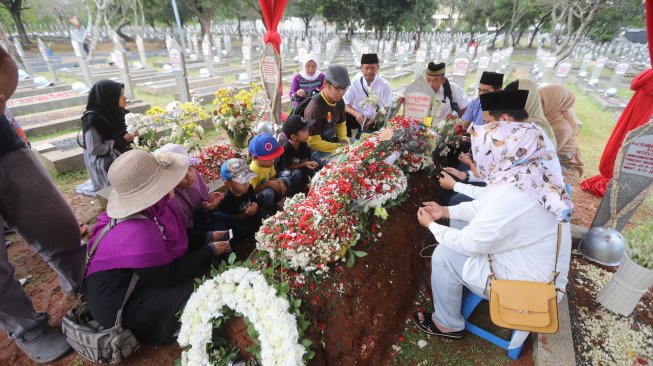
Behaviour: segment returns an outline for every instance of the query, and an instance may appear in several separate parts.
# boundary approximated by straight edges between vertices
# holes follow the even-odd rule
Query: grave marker
[[[561,62],[556,69],[556,74],[555,72],[556,79],[556,83],[559,84],[563,84],[564,80],[568,77],[572,67],[572,64],[569,62]]]
[[[470,57],[468,53],[462,49],[456,54],[454,59],[452,73],[452,79],[454,83],[455,83],[465,90],[465,80],[469,69],[470,61]]]
[[[136,36],[136,43],[139,54],[140,60],[144,67],[147,67],[147,59],[144,46],[143,40],[140,34]]]
[[[414,78],[419,78],[421,74],[424,67],[424,63],[426,59],[426,51],[422,49],[416,52],[416,56],[415,60],[416,60],[414,67]]]
[[[53,79],[51,80],[56,83],[60,81],[59,80],[58,76],[51,63],[49,57],[47,50],[45,46],[40,38],[38,38],[37,41],[39,50],[48,69],[52,75]]]
[[[395,70],[397,71],[401,71],[403,67],[404,57],[405,50],[405,46],[403,44],[399,46],[398,45],[397,60],[397,66]]]
[[[17,53],[21,59],[21,61],[25,67],[25,71],[30,75],[34,75],[34,73],[30,66],[28,64],[25,57],[24,51],[20,42],[18,38],[14,38],[14,46],[16,50]]]
[[[610,182],[592,223],[591,227],[603,226],[614,228],[619,231],[623,229],[639,206],[648,195],[653,179],[653,124],[650,122],[629,132],[622,143],[615,165],[614,175]]]
[[[172,38],[169,51],[169,55],[173,71],[175,75],[179,91],[180,102],[184,103],[191,100],[189,90],[186,67],[185,62],[185,56],[183,51],[177,42]]]
[[[71,37],[71,43],[75,54],[77,58],[87,87],[91,87],[94,85],[90,69],[88,66],[86,59],[83,55],[81,45],[78,41]]]
[[[556,56],[554,55],[548,55],[545,60],[545,64],[544,79],[546,82],[551,83],[553,79],[553,70],[555,66],[556,60]]]
[[[403,112],[405,117],[410,117],[423,124],[425,118],[430,112],[431,101],[435,96],[433,89],[428,85],[423,77],[419,76],[404,90],[404,110]]]
[[[587,75],[587,70],[592,58],[592,54],[593,53],[589,52],[583,56],[581,64],[579,71],[579,76],[582,77],[586,77]]]
[[[607,59],[605,56],[599,56],[594,66],[590,79],[590,81],[595,79],[598,80],[600,79],[600,76]]]
[[[208,34],[205,34],[202,41],[202,51],[204,58],[206,66],[209,72],[209,76],[214,74],[213,67],[213,54],[211,45],[209,39]]]
[[[492,54],[491,59],[491,63],[490,70],[496,72],[497,72],[499,68],[499,64],[501,57],[501,53],[499,50],[495,50]]]
[[[488,70],[490,63],[491,58],[490,54],[486,51],[482,51],[479,56],[475,81],[475,90],[479,88],[478,87],[483,72]]]
[[[259,66],[264,88],[270,104],[269,116],[268,119],[274,123],[279,124],[281,123],[281,93],[280,89],[281,79],[281,57],[270,43],[268,43],[261,54]]]
[[[129,74],[129,65],[127,56],[125,51],[122,45],[115,34],[114,41],[114,50],[111,54],[111,57],[114,63],[120,70],[121,78],[124,85],[125,95],[127,99],[131,100],[135,99],[134,89],[132,83],[131,78]]]
[[[617,64],[614,69],[614,74],[611,79],[611,86],[614,87],[618,87],[618,86],[621,82],[629,66],[629,64],[624,62]]]
[[[251,80],[253,75],[252,74],[252,67],[251,58],[252,50],[251,48],[252,42],[250,37],[244,37],[242,45],[243,61],[245,65],[248,78],[248,80]]]

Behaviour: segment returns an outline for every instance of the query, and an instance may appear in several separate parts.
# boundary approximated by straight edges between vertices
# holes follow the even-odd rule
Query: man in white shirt
[[[427,118],[430,118],[431,124],[436,125],[454,111],[460,116],[464,114],[467,108],[469,101],[463,89],[455,83],[451,83],[445,76],[446,68],[444,63],[439,63],[429,62],[424,77],[427,82],[435,93],[435,97],[432,99]]]
[[[375,119],[377,112],[376,108],[369,104],[361,105],[363,101],[373,93],[379,97],[379,107],[387,111],[391,101],[391,86],[385,79],[378,75],[379,69],[379,60],[377,54],[374,53],[370,54],[363,54],[361,58],[361,76],[353,80],[351,86],[343,98],[346,104],[345,108],[346,114],[347,130],[348,136],[352,137],[352,130],[358,130],[357,138],[360,136],[360,132],[372,132],[378,130],[379,126],[375,126]]]
[[[442,206],[428,201],[418,212],[419,223],[430,230],[439,244],[433,254],[431,283],[435,309],[433,313],[414,313],[414,321],[421,330],[430,334],[461,339],[465,321],[460,312],[464,287],[483,297],[490,269],[487,255],[492,255],[494,273],[498,279],[533,281],[551,281],[555,266],[557,233],[560,229],[563,235],[558,259],[556,288],[566,287],[571,248],[569,217],[573,206],[565,190],[563,180],[543,164],[549,153],[542,139],[542,132],[530,123],[497,121],[473,126],[472,143],[475,147],[478,167],[487,183],[488,187],[475,187],[456,182],[454,189],[473,198],[472,202],[464,202],[454,206]],[[491,101],[501,105],[489,106],[481,100],[483,107],[492,110],[522,110],[528,95],[521,92],[495,94]],[[464,228],[458,229],[441,225],[435,222],[443,218],[470,222]]]

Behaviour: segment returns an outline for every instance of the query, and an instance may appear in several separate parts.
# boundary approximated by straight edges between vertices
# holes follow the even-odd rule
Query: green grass
[[[62,192],[68,193],[74,191],[76,186],[81,183],[88,179],[88,177],[86,169],[82,169],[59,174],[49,173],[55,184]]]
[[[78,127],[72,129],[68,129],[60,130],[56,132],[31,137],[28,139],[32,142],[35,142],[40,141],[59,136],[79,131]]]
[[[527,63],[531,64],[535,63],[535,57],[536,57],[535,53],[521,53],[519,54],[513,54],[510,59],[512,63],[513,62]]]

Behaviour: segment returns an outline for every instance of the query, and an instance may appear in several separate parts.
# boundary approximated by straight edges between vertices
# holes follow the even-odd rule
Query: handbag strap
[[[136,286],[137,283],[139,279],[139,276],[135,273],[133,273],[129,286],[122,304],[117,314],[116,321],[114,327],[119,327],[122,323],[122,314],[124,307]]]
[[[562,223],[558,222],[557,240],[555,260],[553,274],[553,279],[549,283],[553,283],[555,286],[555,282],[559,274],[557,271],[557,265],[561,243],[562,237]],[[489,263],[490,271],[487,278],[484,293],[484,295],[487,290],[488,285],[490,281],[495,278],[495,274],[493,269],[492,262],[493,261],[492,256],[488,253],[488,259]]]
[[[360,82],[362,89],[364,92],[367,98],[368,96],[369,98],[369,94],[368,92],[365,88],[363,82],[364,76],[361,76]]]

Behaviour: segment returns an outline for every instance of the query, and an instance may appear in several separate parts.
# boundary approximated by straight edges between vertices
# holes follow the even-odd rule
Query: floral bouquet
[[[171,118],[173,122],[170,134],[164,136],[161,140],[161,145],[168,143],[175,143],[183,146],[189,151],[199,147],[199,142],[204,134],[204,129],[201,127],[200,122],[208,120],[210,116],[194,97],[191,102],[181,103],[174,108],[171,114]]]
[[[269,104],[265,93],[261,87],[251,82],[249,90],[241,89],[240,90],[235,87],[227,87],[216,90],[214,102],[215,107],[213,121],[215,125],[225,130],[232,143],[238,147],[243,148],[256,123],[263,115],[267,110]]]
[[[222,164],[229,159],[234,158],[241,158],[245,159],[246,157],[241,150],[237,149],[230,145],[224,144],[219,145],[214,145],[202,148],[202,149],[197,157],[202,161],[196,166],[196,168],[202,176],[205,181],[208,182],[215,181],[221,178],[220,173]]]
[[[426,169],[430,169],[434,167],[432,152],[435,148],[436,136],[434,132],[422,124],[414,121],[412,118],[407,118],[400,116],[396,116],[388,121],[389,127],[397,130],[401,130],[405,131],[405,136],[400,140],[393,143],[393,148],[401,153],[400,157],[397,159],[396,164],[406,173],[412,173]]]
[[[362,108],[368,105],[372,107],[375,112],[373,125],[368,128],[375,130],[379,130],[385,125],[386,121],[386,115],[387,111],[381,100],[381,98],[371,87],[369,89],[367,97],[362,100],[358,105]]]
[[[136,113],[128,113],[125,117],[125,121],[127,128],[127,132],[135,136],[133,142],[133,146],[144,150],[152,151],[159,147],[158,142],[157,130],[166,123],[163,121],[156,121],[149,113],[151,109],[144,114]]]
[[[435,131],[437,135],[436,149],[441,157],[447,156],[452,150],[454,151],[460,148],[460,142],[459,137],[461,133],[459,126],[462,122],[460,118],[457,114],[453,114],[449,113],[446,118],[438,123],[435,128]]]

